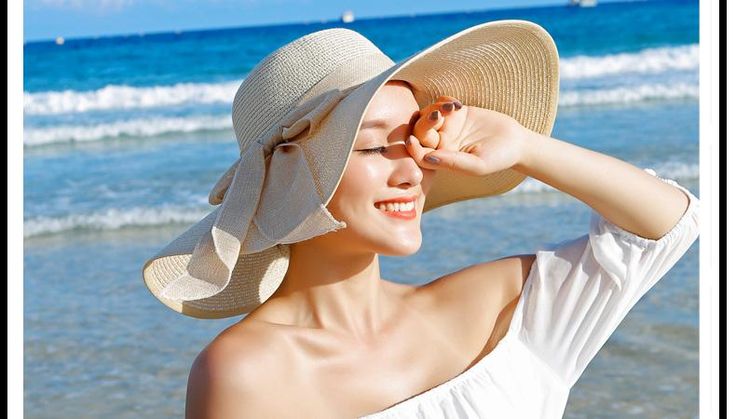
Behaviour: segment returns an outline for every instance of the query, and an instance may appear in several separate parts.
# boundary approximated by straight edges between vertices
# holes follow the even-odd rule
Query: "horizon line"
[[[267,23],[251,25],[197,28],[159,30],[148,32],[134,32],[111,34],[89,35],[70,37],[60,35],[56,38],[43,38],[24,40],[24,45],[39,43],[54,43],[57,38],[62,38],[64,42],[71,41],[96,40],[114,38],[139,37],[170,34],[182,35],[186,34],[227,30],[306,25],[317,24],[342,23],[339,17],[330,19],[320,19],[309,21],[297,21],[274,23]],[[527,6],[461,10],[441,12],[420,13],[408,13],[396,15],[368,16],[362,18],[356,17],[353,22],[386,19],[443,15],[510,10],[569,7],[569,2],[558,2],[548,4]],[[601,3],[609,4],[616,3],[647,2],[652,0],[602,0]]]

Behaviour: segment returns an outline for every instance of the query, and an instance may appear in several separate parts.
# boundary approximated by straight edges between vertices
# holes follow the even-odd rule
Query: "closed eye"
[[[365,154],[371,154],[382,153],[386,151],[388,147],[384,146],[379,146],[381,147],[370,148],[372,149],[356,150],[358,151]]]

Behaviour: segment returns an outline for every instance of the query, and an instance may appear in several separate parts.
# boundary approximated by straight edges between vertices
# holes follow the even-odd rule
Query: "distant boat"
[[[60,36],[55,39],[55,43],[58,45],[63,45],[65,41],[63,37]]]
[[[351,10],[347,10],[343,12],[341,16],[341,21],[344,23],[350,23],[354,21],[354,15],[352,11]]]
[[[570,0],[568,4],[569,6],[586,7],[593,7],[597,5],[597,1],[595,0]]]

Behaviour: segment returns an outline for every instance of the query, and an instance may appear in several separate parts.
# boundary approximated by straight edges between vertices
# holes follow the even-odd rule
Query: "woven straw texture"
[[[195,259],[197,266],[190,266],[197,246],[213,233],[223,204],[198,223],[182,234],[146,263],[143,270],[145,284],[156,298],[175,311],[197,318],[221,318],[250,313],[276,291],[288,270],[289,244],[345,227],[344,223],[334,219],[326,208],[342,177],[366,109],[376,92],[389,80],[403,80],[411,84],[420,107],[430,104],[441,95],[455,96],[465,104],[494,110],[510,115],[529,129],[549,136],[555,119],[559,87],[557,50],[549,34],[535,23],[521,21],[499,21],[481,24],[458,33],[396,64],[362,35],[346,29],[330,29],[309,34],[276,50],[254,68],[238,89],[233,104],[233,124],[242,157],[217,183],[211,196],[212,203],[248,195],[255,213],[251,218],[234,217],[236,222],[244,222],[242,247],[237,243],[223,261],[234,265],[230,271],[224,270],[208,256]],[[440,171],[426,200],[424,212],[458,201],[504,193],[520,183],[525,176],[510,169],[481,178]],[[242,160],[261,155],[252,151],[263,150],[265,180],[261,183],[246,180],[251,173]],[[207,295],[203,298],[166,298],[176,280],[183,284],[180,295]],[[201,286],[197,281],[207,281],[208,271],[223,278]],[[241,191],[247,184],[262,185],[258,190]],[[240,182],[234,174],[240,166]],[[188,277],[196,271],[201,279]]]

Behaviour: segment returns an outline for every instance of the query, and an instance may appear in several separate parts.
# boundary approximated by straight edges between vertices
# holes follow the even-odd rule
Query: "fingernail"
[[[420,116],[420,112],[419,111],[415,111],[410,119],[409,124],[410,126],[414,126]]]
[[[462,108],[462,103],[460,101],[455,100],[453,103],[455,110],[458,110]]]
[[[438,110],[435,110],[429,115],[429,119],[432,120],[438,120],[440,114]]]
[[[441,105],[442,110],[446,112],[452,111],[454,107],[454,103],[443,103],[445,104]]]
[[[407,137],[405,141],[405,144],[408,146],[412,145],[411,144],[411,137]]]
[[[429,155],[425,155],[424,158],[424,160],[434,164],[439,163],[439,159],[437,157]]]

